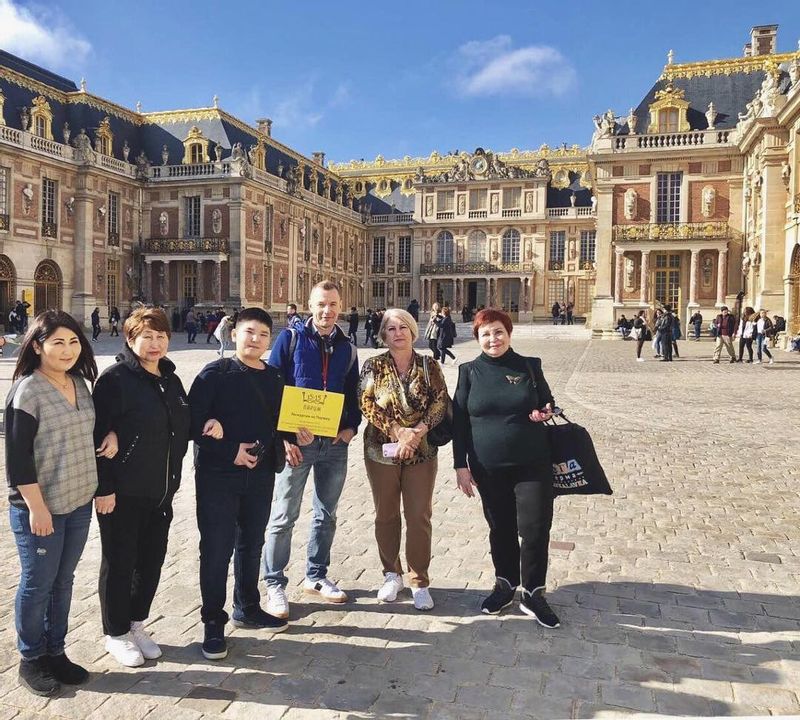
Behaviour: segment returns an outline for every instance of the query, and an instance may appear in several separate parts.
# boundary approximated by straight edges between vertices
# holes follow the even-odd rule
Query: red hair
[[[473,337],[477,340],[480,327],[495,322],[500,322],[503,326],[508,334],[511,335],[513,327],[511,317],[505,312],[501,310],[493,308],[488,308],[478,312],[475,317],[473,323]]]

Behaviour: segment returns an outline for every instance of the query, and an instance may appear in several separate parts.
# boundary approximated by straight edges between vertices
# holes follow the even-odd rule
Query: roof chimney
[[[268,118],[262,118],[257,120],[257,129],[262,133],[271,138],[271,134],[272,120]]]
[[[750,55],[754,57],[764,55],[773,54],[776,52],[778,24],[770,25],[755,26],[751,29],[750,50]]]
[[[317,164],[324,167],[325,163],[325,152],[317,151],[312,153],[312,160]]]

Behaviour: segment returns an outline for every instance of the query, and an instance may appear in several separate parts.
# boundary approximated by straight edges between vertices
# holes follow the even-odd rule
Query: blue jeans
[[[759,361],[763,360],[762,359],[762,353],[767,355],[772,360],[772,355],[768,348],[768,337],[764,334],[757,334],[756,338],[757,348],[757,356]]]
[[[92,504],[91,502],[67,514],[52,515],[54,533],[44,537],[33,535],[30,526],[28,509],[14,506],[9,507],[10,525],[16,541],[21,567],[21,574],[15,604],[17,646],[23,658],[30,661],[44,655],[56,656],[64,652],[72,593],[74,573],[86,542],[90,525]]]
[[[700,323],[696,323],[693,325],[694,329],[694,334],[695,340],[699,340],[701,333],[701,325]]]
[[[283,472],[276,476],[273,501],[262,562],[263,576],[269,586],[287,587],[288,580],[284,572],[289,562],[293,527],[299,516],[302,497],[308,476],[313,467],[314,473],[313,512],[307,551],[306,577],[311,580],[325,579],[330,562],[330,552],[336,529],[336,509],[343,489],[347,468],[348,446],[341,441],[334,445],[331,438],[316,437],[310,445],[302,447],[303,461],[299,466],[293,468],[287,465]]]
[[[260,607],[260,595],[258,589],[259,565],[272,495],[274,474],[253,471],[228,473],[197,469],[196,474],[196,495],[198,528],[200,533],[200,586],[202,599],[201,622],[226,624],[229,616],[224,609],[231,555],[234,559],[234,583],[233,614],[238,620]]]

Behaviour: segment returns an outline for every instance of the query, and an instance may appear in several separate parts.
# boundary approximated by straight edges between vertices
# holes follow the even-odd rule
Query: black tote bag
[[[611,495],[613,491],[597,456],[591,437],[585,428],[568,420],[564,415],[560,414],[565,423],[548,423],[546,427],[548,432],[553,470],[553,480],[554,496],[565,495],[585,495],[596,494]]]

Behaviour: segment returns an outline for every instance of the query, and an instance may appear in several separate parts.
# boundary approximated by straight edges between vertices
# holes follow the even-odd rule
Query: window
[[[518,231],[514,229],[510,229],[502,235],[502,263],[519,263],[520,259],[520,235]]]
[[[185,198],[186,218],[186,237],[200,237],[201,231],[200,215],[201,207],[201,200],[200,196],[190,196]]]
[[[386,285],[385,281],[372,281],[372,304],[376,307],[382,307],[385,303],[385,289]]]
[[[5,230],[9,229],[9,218],[8,195],[9,169],[5,167],[0,167],[0,230]]]
[[[658,132],[677,132],[679,127],[679,112],[677,108],[666,108],[658,112]]]
[[[563,269],[565,251],[566,231],[554,231],[550,233],[549,269],[554,270],[559,270]]]
[[[673,173],[659,173],[657,176],[657,200],[656,223],[675,223],[679,222],[680,216],[680,197],[682,177],[682,172],[677,172]]]
[[[263,274],[264,280],[263,285],[262,304],[267,309],[271,308],[272,300],[272,293],[273,275],[272,264],[264,264],[263,269]]]
[[[56,215],[57,182],[44,177],[42,188],[42,233],[44,237],[56,237],[57,232]]]
[[[33,99],[30,114],[32,132],[38,136],[49,140],[53,140],[52,129],[53,114],[48,101],[44,96],[40,95]]]
[[[592,230],[582,230],[580,236],[580,258],[581,264],[588,262],[594,262],[596,259],[596,231]]]
[[[437,212],[450,212],[454,211],[455,191],[441,191],[437,192]]]
[[[469,233],[467,247],[467,262],[482,262],[486,260],[486,233],[480,230],[474,230]]]
[[[398,240],[398,271],[410,271],[411,267],[411,236],[400,236]]]
[[[521,188],[518,187],[514,188],[504,188],[503,191],[502,205],[503,209],[515,209],[521,207]]]
[[[448,264],[453,263],[454,249],[453,235],[448,231],[442,231],[439,235],[437,241],[436,258],[436,262],[440,264]]]
[[[264,251],[267,253],[271,253],[273,248],[272,243],[273,243],[274,221],[274,205],[268,204],[265,209],[265,232]]]
[[[119,245],[119,194],[113,192],[109,192],[108,197],[108,241],[109,245]]]
[[[547,284],[547,307],[551,308],[555,302],[563,302],[565,297],[564,292],[564,282],[560,279],[550,279]]]
[[[411,282],[408,280],[401,280],[397,282],[397,295],[398,305],[407,305],[410,298],[411,292]]]
[[[109,310],[113,307],[117,307],[119,304],[118,281],[119,273],[119,260],[111,258],[107,262],[106,285],[106,303]]]
[[[386,237],[382,236],[373,238],[372,259],[372,272],[385,272]]]
[[[469,191],[469,210],[485,210],[487,207],[487,189],[474,189]]]
[[[45,137],[47,124],[45,118],[41,116],[36,116],[35,119],[34,134],[40,137]]]
[[[107,115],[101,122],[95,133],[95,149],[103,155],[109,156],[113,154],[113,135],[110,124],[110,119]]]
[[[192,143],[190,146],[190,164],[199,164],[203,162],[203,146],[199,143]]]

